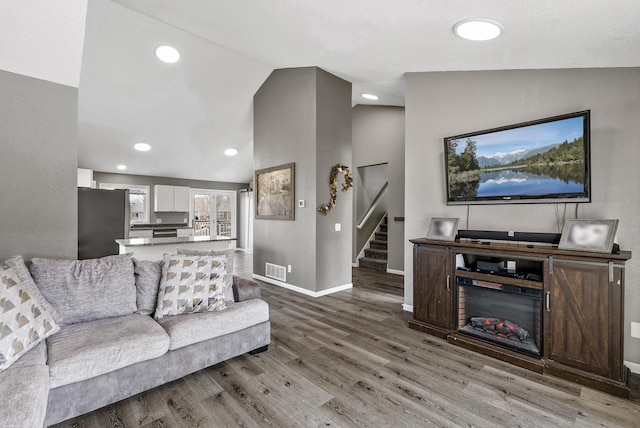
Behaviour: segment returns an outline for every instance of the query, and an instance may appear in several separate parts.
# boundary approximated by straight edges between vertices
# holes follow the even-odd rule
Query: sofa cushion
[[[226,302],[232,302],[234,299],[232,288],[233,284],[234,260],[235,250],[231,249],[227,250],[217,250],[207,251],[177,248],[177,253],[179,254],[195,256],[205,256],[209,255],[216,256],[226,256],[225,265],[225,275],[226,273],[225,282],[224,297]]]
[[[225,277],[225,256],[196,256],[174,255],[164,254],[163,269],[158,295],[158,301],[154,317],[158,320],[164,317],[189,313],[213,311],[220,311],[226,308],[223,294]]]
[[[0,426],[10,428],[36,427],[40,428],[44,426],[45,417],[47,406],[49,386],[49,372],[46,362],[46,345],[42,342],[27,353],[8,369],[0,373],[0,397],[2,397],[2,404],[0,408]]]
[[[58,260],[34,258],[30,269],[34,280],[45,298],[55,306],[64,319],[62,324],[69,324],[131,314],[136,311],[136,291],[133,261],[130,254],[114,256],[109,256],[99,259],[82,260],[78,261],[70,260]]]
[[[145,260],[139,260],[133,258],[135,270],[135,280],[137,297],[136,298],[137,314],[150,315],[154,313],[157,303],[157,299],[160,281],[162,273],[162,269],[163,261],[157,262]]]
[[[170,336],[169,350],[173,350],[238,331],[269,320],[269,307],[267,303],[259,299],[253,299],[243,302],[230,304],[225,311],[217,312],[200,313],[168,317],[158,321]]]
[[[35,283],[26,265],[22,256],[18,255],[19,256],[14,256],[4,261],[4,263],[12,269],[18,276],[31,295],[38,299],[53,317],[58,324],[62,323],[63,319],[54,306],[49,303],[44,297]]]
[[[169,338],[166,332],[149,316],[134,314],[124,316],[62,326],[60,332],[47,340],[48,356],[51,389],[91,378],[143,361],[159,357],[167,352],[169,345]]]
[[[60,328],[53,318],[44,306],[42,298],[32,293],[13,270],[4,263],[0,265],[0,371],[5,370],[26,353],[37,345],[47,337],[57,332]]]

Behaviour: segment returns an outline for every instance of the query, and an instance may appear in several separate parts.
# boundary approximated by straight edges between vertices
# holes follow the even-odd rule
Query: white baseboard
[[[411,312],[413,313],[413,309],[414,309],[413,305],[403,304],[402,307],[404,311]]]
[[[261,281],[297,292],[315,298],[320,297],[342,291],[348,290],[353,288],[353,284],[351,283],[316,292],[294,285],[286,283],[270,278],[255,274],[252,274],[252,277]]]
[[[631,362],[629,361],[624,361],[624,364],[629,368],[632,373],[636,374],[640,374],[640,364]]]
[[[392,269],[387,268],[387,273],[391,274],[404,276],[404,271],[403,271]]]

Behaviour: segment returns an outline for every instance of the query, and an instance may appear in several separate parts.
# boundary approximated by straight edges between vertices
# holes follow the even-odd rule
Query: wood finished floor
[[[354,269],[354,289],[315,299],[268,284],[262,284],[263,297],[270,305],[272,341],[268,351],[255,356],[244,355],[94,412],[65,422],[57,427],[431,427],[598,427],[640,427],[640,405],[636,381],[633,400],[624,400],[550,376],[543,376],[457,347],[406,327],[410,314],[402,311],[402,277],[364,269]],[[251,256],[238,255],[236,273],[249,278],[251,270]]]

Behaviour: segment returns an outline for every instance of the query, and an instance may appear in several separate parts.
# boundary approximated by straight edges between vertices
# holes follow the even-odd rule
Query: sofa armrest
[[[260,287],[255,281],[249,280],[233,276],[233,293],[235,302],[240,302],[261,297]]]

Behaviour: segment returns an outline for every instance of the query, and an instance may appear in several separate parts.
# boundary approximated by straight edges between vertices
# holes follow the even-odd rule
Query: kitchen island
[[[134,258],[142,260],[162,260],[164,253],[176,254],[178,248],[205,251],[235,249],[236,238],[212,235],[213,236],[197,236],[154,238],[141,238],[121,239],[115,240],[119,247],[119,254],[133,253]]]

